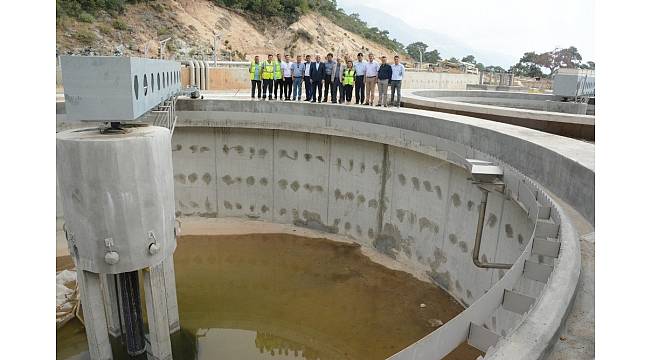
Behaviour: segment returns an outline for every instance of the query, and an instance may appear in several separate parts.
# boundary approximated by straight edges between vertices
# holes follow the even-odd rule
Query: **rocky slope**
[[[251,16],[219,7],[206,0],[164,0],[155,2],[128,5],[124,14],[115,17],[104,12],[91,23],[81,22],[67,17],[57,22],[57,49],[60,54],[86,54],[107,55],[120,54],[136,56],[143,56],[146,48],[148,57],[156,57],[158,53],[158,39],[172,37],[166,48],[166,57],[179,59],[191,57],[212,59],[215,32],[221,35],[219,50],[219,59],[249,60],[255,55],[280,52],[293,54],[313,53],[355,54],[359,52],[392,55],[393,51],[345,30],[326,18],[315,13],[306,14],[293,24],[287,24],[275,19],[254,20]]]

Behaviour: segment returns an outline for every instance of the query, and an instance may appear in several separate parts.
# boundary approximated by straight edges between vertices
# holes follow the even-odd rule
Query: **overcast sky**
[[[526,51],[544,52],[559,47],[576,46],[583,57],[583,61],[594,60],[594,0],[556,0],[538,1],[516,0],[462,0],[458,1],[418,0],[338,0],[337,4],[349,13],[350,6],[360,4],[382,10],[407,22],[417,28],[429,29],[457,39],[478,50],[494,50],[518,58]],[[436,44],[430,44],[434,49]]]

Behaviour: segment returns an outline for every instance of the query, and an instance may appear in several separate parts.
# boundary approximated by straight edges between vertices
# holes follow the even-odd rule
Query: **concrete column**
[[[175,275],[174,265],[172,255],[163,261],[167,308],[168,321],[169,323],[169,332],[173,333],[180,330],[180,325],[176,292]]]
[[[114,337],[118,337],[121,335],[120,318],[120,312],[118,306],[118,293],[116,287],[116,279],[114,274],[100,274],[100,281],[102,290],[104,307],[106,313],[107,325],[109,334]]]
[[[171,360],[172,356],[170,336],[170,329],[168,317],[167,298],[165,289],[164,262],[144,270],[144,282],[145,296],[149,329],[149,338],[151,346],[151,354],[155,360]]]
[[[77,281],[80,291],[80,295],[84,318],[84,322],[89,349],[90,358],[93,360],[112,360],[112,353],[107,325],[107,321],[103,303],[102,287],[99,274],[77,269]]]

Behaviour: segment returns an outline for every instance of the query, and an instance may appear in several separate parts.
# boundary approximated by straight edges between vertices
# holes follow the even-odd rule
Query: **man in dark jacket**
[[[376,106],[381,106],[386,107],[388,102],[387,93],[390,80],[392,76],[392,67],[387,62],[386,56],[381,56],[381,64],[379,68],[378,75],[378,79],[379,97],[378,102]]]
[[[311,63],[310,68],[310,74],[312,85],[311,100],[312,104],[316,102],[316,91],[318,91],[318,101],[320,104],[322,97],[322,87],[323,81],[325,77],[325,67],[323,62],[322,64],[320,55],[316,55],[315,62]]]

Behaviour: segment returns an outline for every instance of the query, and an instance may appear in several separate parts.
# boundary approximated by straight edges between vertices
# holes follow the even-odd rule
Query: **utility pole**
[[[163,59],[163,53],[165,44],[172,38],[170,37],[167,38],[159,41],[160,47],[159,59]]]
[[[419,71],[420,69],[421,71],[423,58],[422,51],[418,46],[417,50],[418,49],[420,56]]]
[[[214,49],[213,58],[214,64],[216,67],[217,58],[217,54],[220,42],[220,39],[221,35],[219,34],[215,34],[214,37]]]

